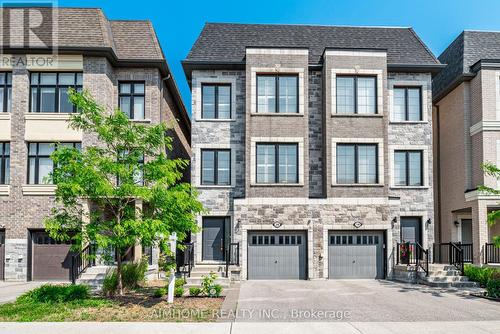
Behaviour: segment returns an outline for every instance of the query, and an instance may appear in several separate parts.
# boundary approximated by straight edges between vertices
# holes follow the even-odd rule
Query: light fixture
[[[432,223],[432,222],[430,218],[429,219],[428,218],[426,222],[428,226],[429,225]]]
[[[454,224],[457,228],[459,226],[459,222],[456,220],[455,219]]]

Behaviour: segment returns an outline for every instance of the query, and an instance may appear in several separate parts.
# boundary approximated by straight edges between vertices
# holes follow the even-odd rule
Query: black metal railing
[[[96,248],[94,244],[89,244],[84,247],[81,251],[77,253],[72,255],[71,259],[71,263],[70,276],[72,284],[75,284],[77,280],[86,269],[92,266],[95,266],[95,253]]]
[[[233,265],[238,266],[239,266],[239,242],[235,242],[237,243],[229,243],[229,244],[226,250],[226,277],[229,277],[229,266]]]
[[[484,251],[485,253],[485,263],[487,264],[494,263],[496,264],[500,263],[500,248],[496,247],[494,243],[487,243],[486,242]]]
[[[397,243],[396,263],[399,264],[411,265],[415,265],[417,269],[420,268],[424,271],[427,277],[429,270],[429,253],[428,249],[424,249],[418,242],[413,243],[407,242],[402,243]]]
[[[179,272],[185,276],[183,277],[190,277],[192,269],[194,265],[194,243],[190,242],[192,243],[185,243],[183,244],[184,248],[183,250],[179,252],[178,250],[177,255],[177,262],[178,272]]]
[[[451,262],[456,262],[458,254],[456,248],[460,249],[461,256],[464,263],[473,263],[473,244],[471,243],[450,242],[446,243],[434,244],[433,253],[433,262],[435,263],[454,264]]]
[[[450,264],[455,266],[462,274],[463,276],[464,270],[464,252],[462,248],[458,245],[454,243],[450,243],[449,251],[450,253],[449,254]]]

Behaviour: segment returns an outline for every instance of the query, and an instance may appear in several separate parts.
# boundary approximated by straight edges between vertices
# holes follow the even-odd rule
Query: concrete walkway
[[[47,282],[8,282],[0,281],[0,304],[11,302],[16,300],[16,298],[22,294],[39,286]]]
[[[333,334],[385,334],[389,333],[400,334],[442,333],[467,334],[500,333],[500,321],[462,322],[444,322],[355,322],[271,323],[250,323],[246,322],[226,323],[97,323],[93,322],[67,323],[0,323],[0,334],[13,334],[85,334],[89,333],[120,334],[152,333],[159,334],[175,334],[179,333],[186,334],[249,334],[262,333],[285,334],[302,334],[307,333],[320,334],[324,333]]]

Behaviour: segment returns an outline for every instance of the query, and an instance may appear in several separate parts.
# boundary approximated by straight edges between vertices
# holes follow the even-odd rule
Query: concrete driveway
[[[237,304],[236,321],[311,321],[388,322],[443,321],[465,321],[500,320],[500,303],[491,301],[461,293],[443,290],[420,285],[413,285],[382,280],[329,280],[325,281],[242,281]]]
[[[15,301],[18,296],[43,284],[47,282],[6,282],[0,281],[0,304],[6,303],[10,302]]]

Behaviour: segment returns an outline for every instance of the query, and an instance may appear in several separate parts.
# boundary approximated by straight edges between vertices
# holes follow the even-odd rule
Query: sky
[[[153,24],[168,62],[188,110],[192,109],[190,91],[181,65],[206,22],[289,24],[347,25],[412,27],[437,57],[462,30],[479,30],[500,31],[500,0],[494,0],[373,0],[368,1],[358,0],[252,0],[245,1],[231,0],[216,1],[212,0],[166,0],[162,1],[150,0],[99,0],[58,0],[57,5],[68,7],[101,7],[108,19],[149,19]]]

